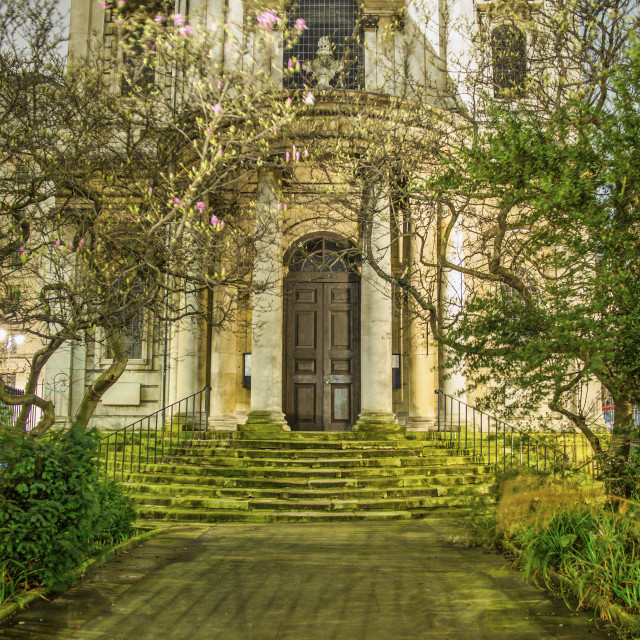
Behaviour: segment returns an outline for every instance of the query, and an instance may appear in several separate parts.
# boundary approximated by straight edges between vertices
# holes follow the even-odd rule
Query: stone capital
[[[380,17],[376,14],[364,14],[361,20],[361,26],[364,31],[376,31],[378,28]]]

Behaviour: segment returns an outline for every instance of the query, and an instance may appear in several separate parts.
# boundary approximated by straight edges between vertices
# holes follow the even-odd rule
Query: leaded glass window
[[[317,55],[319,39],[324,36],[329,37],[332,47],[332,56],[343,64],[341,72],[331,81],[331,85],[336,88],[356,89],[362,85],[363,65],[363,50],[361,44],[362,39],[358,29],[359,15],[358,3],[353,0],[299,0],[291,6],[289,13],[290,24],[294,24],[297,18],[303,18],[309,30],[303,31],[293,48],[285,51],[284,62],[286,68],[290,59],[294,58],[303,63],[314,59]],[[287,88],[292,89],[313,86],[313,79],[302,69],[291,76],[287,75],[285,82]]]
[[[310,239],[300,244],[292,254],[289,261],[289,271],[337,272],[357,271],[357,254],[347,241],[331,237],[322,236]]]
[[[526,71],[526,38],[522,30],[511,24],[504,24],[493,29],[491,38],[494,93],[495,97],[503,97],[512,96],[519,97],[524,94]]]

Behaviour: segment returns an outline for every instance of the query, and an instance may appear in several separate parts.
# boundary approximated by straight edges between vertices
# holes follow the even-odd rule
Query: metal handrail
[[[189,443],[203,438],[203,432],[202,419],[207,417],[202,408],[212,388],[208,386],[202,390],[172,404],[164,407],[126,426],[107,435],[99,440],[98,447],[100,459],[104,456],[105,474],[115,478],[119,468],[121,481],[124,481],[124,475],[127,468],[131,472],[140,472],[142,465],[151,462],[155,464],[166,455],[172,455],[174,448],[174,426],[177,434],[177,445],[184,447]],[[192,427],[190,432],[187,428],[190,422]],[[184,436],[181,436],[181,426]],[[197,431],[195,428],[197,417]]]
[[[460,400],[446,394],[440,389],[436,390],[438,407],[437,416],[438,432],[444,433],[444,440],[448,441],[460,450],[473,451],[474,456],[487,457],[487,463],[506,470],[507,466],[514,466],[516,459],[519,464],[556,474],[559,470],[564,477],[569,456],[561,450],[549,445],[527,432],[517,428]],[[457,403],[457,421],[454,420],[454,403]],[[495,448],[489,437],[495,433]],[[462,439],[462,431],[464,427],[464,443]],[[487,436],[486,445],[482,439]],[[500,444],[502,451],[499,457]],[[513,452],[516,447],[517,455]]]

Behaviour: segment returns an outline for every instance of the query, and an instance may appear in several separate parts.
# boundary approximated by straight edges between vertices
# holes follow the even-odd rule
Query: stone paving
[[[0,626],[0,639],[31,640],[333,640],[508,640],[577,640],[612,637],[596,627],[586,612],[576,614],[535,587],[527,586],[504,558],[481,550],[460,548],[444,540],[442,522],[433,521],[288,524],[223,524],[203,526],[177,525],[94,571],[81,584],[48,602],[41,601]]]

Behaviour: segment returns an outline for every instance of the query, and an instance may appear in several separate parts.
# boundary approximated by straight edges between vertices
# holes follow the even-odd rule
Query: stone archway
[[[346,430],[354,425],[360,410],[360,280],[353,250],[349,242],[337,235],[328,233],[308,236],[297,242],[286,255],[288,270],[284,283],[283,384],[284,408],[287,422],[293,430],[318,430],[333,431]]]

